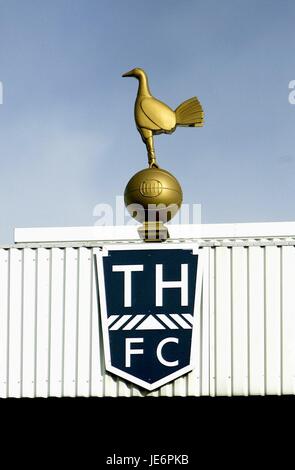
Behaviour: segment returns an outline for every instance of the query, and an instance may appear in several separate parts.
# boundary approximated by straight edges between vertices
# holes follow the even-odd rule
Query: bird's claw
[[[149,168],[159,168],[159,166],[156,162],[152,162],[149,164]]]
[[[149,168],[159,168],[159,165],[157,164],[156,157],[153,151],[150,156],[150,154],[149,153],[148,158]]]

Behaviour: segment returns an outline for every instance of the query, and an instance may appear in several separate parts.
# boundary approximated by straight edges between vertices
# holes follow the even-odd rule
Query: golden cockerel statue
[[[138,79],[139,83],[137,97],[135,103],[135,119],[137,128],[147,148],[149,167],[158,167],[154,148],[153,135],[164,133],[170,133],[174,132],[177,126],[196,127],[200,127],[203,125],[204,117],[202,106],[197,98],[193,97],[185,101],[178,106],[175,111],[165,104],[152,96],[149,87],[147,75],[143,69],[139,68],[135,68],[121,76],[126,77],[134,77]]]

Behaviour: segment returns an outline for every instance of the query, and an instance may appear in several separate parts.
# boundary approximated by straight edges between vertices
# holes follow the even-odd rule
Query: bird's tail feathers
[[[179,126],[184,126],[199,127],[203,126],[204,119],[204,115],[202,107],[199,101],[195,96],[181,103],[175,110],[176,118],[176,124]]]

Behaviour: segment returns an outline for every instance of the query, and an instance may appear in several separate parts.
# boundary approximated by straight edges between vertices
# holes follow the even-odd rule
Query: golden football
[[[181,206],[183,197],[181,187],[176,178],[170,173],[164,169],[152,167],[142,170],[137,173],[131,178],[126,187],[124,195],[125,204],[131,216],[140,222],[144,222],[148,220],[167,222],[173,217]]]

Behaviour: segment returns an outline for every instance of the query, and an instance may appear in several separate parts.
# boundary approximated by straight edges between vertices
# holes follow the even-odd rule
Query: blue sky
[[[4,88],[4,101],[0,108],[0,198],[1,204],[0,243],[13,242],[13,227],[94,225],[93,207],[99,203],[114,203],[116,195],[123,194],[125,186],[132,174],[146,166],[146,151],[133,121],[133,109],[138,83],[133,79],[122,79],[121,74],[137,66],[148,71],[151,92],[173,108],[186,99],[197,94],[205,110],[205,127],[196,129],[179,128],[172,136],[161,135],[154,138],[160,165],[177,176],[183,187],[185,203],[202,203],[202,219],[204,223],[283,221],[294,220],[295,147],[294,142],[295,106],[288,102],[288,83],[295,78],[295,5],[294,1],[252,0],[182,0],[50,0],[0,0],[0,78]]]

